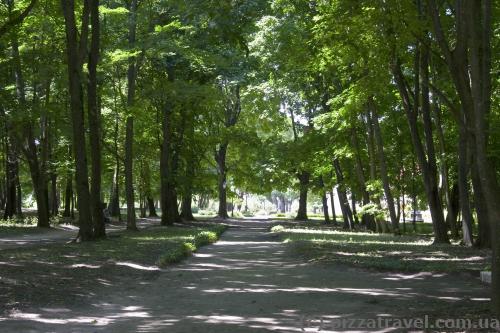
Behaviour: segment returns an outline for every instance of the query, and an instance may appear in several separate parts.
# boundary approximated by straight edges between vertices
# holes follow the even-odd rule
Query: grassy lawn
[[[75,244],[54,244],[36,247],[10,249],[0,251],[0,312],[36,306],[62,306],[75,303],[83,305],[88,304],[94,295],[106,295],[109,288],[124,288],[133,289],[139,281],[148,281],[158,276],[160,267],[180,261],[201,246],[215,242],[226,227],[214,224],[204,224],[200,226],[172,227],[155,227],[144,231],[115,233],[105,240]]]
[[[358,232],[348,232],[321,227],[283,226],[273,226],[272,231],[279,235],[280,239],[290,245],[290,250],[296,255],[310,261],[333,262],[380,270],[402,272],[466,272],[476,274],[480,271],[489,268],[490,250],[481,250],[455,245],[431,245],[432,241],[431,237],[420,235],[395,236],[388,234],[381,234]]]

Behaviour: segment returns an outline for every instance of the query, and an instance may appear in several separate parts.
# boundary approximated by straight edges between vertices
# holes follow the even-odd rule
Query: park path
[[[154,279],[138,281],[128,288],[115,289],[109,295],[97,295],[92,306],[81,308],[42,308],[20,314],[0,322],[0,332],[112,332],[225,333],[254,332],[318,332],[323,318],[322,332],[363,332],[368,330],[351,328],[335,329],[329,321],[333,318],[374,318],[378,316],[410,317],[425,313],[425,309],[448,308],[463,305],[471,307],[488,299],[488,290],[475,279],[457,276],[425,273],[410,275],[374,272],[330,264],[305,263],[290,256],[286,245],[278,241],[267,231],[269,224],[263,221],[245,221],[235,223],[216,244],[204,247],[194,256],[182,263],[160,271]],[[148,270],[152,268],[137,266],[137,269]],[[392,329],[380,329],[379,332],[388,332]]]

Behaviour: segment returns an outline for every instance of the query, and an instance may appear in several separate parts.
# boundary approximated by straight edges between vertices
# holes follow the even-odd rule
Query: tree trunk
[[[376,107],[373,100],[369,100],[369,105],[371,113],[371,123],[373,127],[373,131],[376,145],[378,149],[376,149],[379,162],[380,174],[382,180],[386,202],[388,207],[392,228],[393,234],[400,235],[399,225],[399,221],[396,215],[393,196],[390,187],[386,159],[380,127]]]
[[[320,183],[321,191],[322,203],[324,218],[326,224],[329,224],[330,222],[329,214],[328,209],[328,201],[326,193],[325,185],[322,176],[320,176]]]
[[[127,230],[138,230],[136,224],[135,201],[134,197],[133,174],[133,141],[134,136],[133,123],[134,119],[132,114],[129,114],[126,120],[125,156],[125,184],[127,207]],[[135,57],[129,58],[129,63],[127,77],[128,86],[127,99],[127,106],[131,112],[134,105],[135,95],[136,78],[137,74],[136,61]],[[137,0],[133,0],[130,2],[129,15],[129,34],[128,39],[129,47],[132,51],[135,47],[136,31]]]
[[[219,202],[218,213],[218,217],[224,219],[228,218],[227,207],[227,181],[226,157],[228,144],[226,143],[220,145],[219,149],[215,152],[215,157],[217,165],[218,179],[218,196]]]
[[[449,240],[440,198],[437,180],[437,169],[433,145],[432,128],[432,124],[430,118],[430,110],[428,84],[428,61],[429,51],[425,46],[422,58],[420,55],[419,46],[416,46],[414,65],[414,89],[413,98],[411,98],[399,63],[399,59],[395,59],[392,69],[394,78],[396,82],[403,104],[410,131],[412,142],[419,165],[422,172],[427,200],[431,214],[435,238],[433,243],[449,243]],[[420,97],[422,97],[422,110],[426,145],[428,157],[426,156],[419,132],[418,125],[418,114]],[[422,70],[422,79],[420,79],[420,73]],[[420,86],[422,86],[422,92],[420,92]]]
[[[64,208],[63,217],[72,217],[71,210],[73,195],[73,177],[71,171],[68,171],[66,178],[65,195],[65,201]]]
[[[88,118],[91,165],[91,179],[90,200],[93,225],[93,238],[106,238],[103,210],[101,184],[101,117],[98,100],[97,81],[97,68],[99,60],[100,40],[99,0],[89,0],[90,5],[91,37],[88,65],[89,78],[87,91],[88,105]]]
[[[23,143],[20,145],[27,160],[31,176],[37,207],[38,227],[50,227],[49,216],[48,197],[47,195],[48,191],[46,177],[46,171],[44,167],[44,163],[40,163],[37,146],[35,140],[33,128],[30,121],[23,119],[22,130],[23,128]],[[17,96],[21,107],[23,111],[27,110],[25,94],[25,86],[22,72],[21,63],[18,45],[17,34],[13,32],[12,43],[12,53],[14,65],[14,70]],[[36,98],[36,90],[35,93],[34,101]],[[45,151],[44,146],[41,151]]]
[[[370,196],[367,190],[366,185],[366,180],[365,176],[364,169],[361,157],[361,150],[358,139],[357,134],[356,128],[352,126],[351,131],[351,141],[355,151],[355,168],[357,176],[361,189],[363,205],[368,205],[370,202]],[[368,229],[375,230],[375,225],[374,216],[370,214],[363,214],[362,218],[362,222],[364,226]]]
[[[172,160],[172,123],[171,125],[172,118],[173,106],[170,101],[166,101],[162,111],[162,131],[163,135],[161,148],[160,163],[161,193],[161,211],[162,209],[161,222],[162,225],[173,225],[177,218],[178,213],[174,195],[174,186]],[[174,82],[174,68],[170,63],[167,69],[168,79],[170,82]]]
[[[337,191],[339,199],[341,209],[344,223],[344,229],[352,230],[353,226],[353,222],[352,211],[351,211],[345,187],[343,174],[341,168],[340,163],[338,159],[334,159],[333,164],[335,170],[337,181]]]
[[[299,181],[300,190],[299,199],[299,206],[298,210],[297,215],[294,220],[308,220],[307,211],[307,199],[310,176],[310,174],[306,171],[302,171],[296,175]]]
[[[79,238],[84,241],[93,239],[93,227],[90,205],[90,198],[87,163],[84,118],[84,112],[82,82],[82,62],[79,50],[78,35],[76,25],[74,0],[61,0],[65,23],[67,60],[68,69],[69,89],[72,123],[73,143],[76,171],[76,190],[78,198],[79,224]],[[84,27],[81,39],[82,41],[86,39],[85,27],[88,27],[88,8],[85,1],[82,27]]]
[[[470,206],[468,176],[470,168],[468,142],[468,135],[464,125],[462,122],[459,126],[459,130],[458,157],[459,155],[458,164],[458,181],[460,209],[462,214],[462,225],[463,241],[464,245],[469,246],[473,245],[473,237],[472,228],[473,218]]]
[[[446,223],[449,227],[451,231],[452,238],[458,238],[458,230],[456,218],[457,214],[454,212],[453,207],[451,196],[451,189],[449,183],[448,167],[446,161],[446,157],[445,140],[442,126],[441,115],[441,111],[438,103],[434,100],[433,107],[436,131],[439,144],[440,166],[440,171],[442,182],[442,190],[447,208]]]
[[[332,215],[332,219],[333,223],[336,223],[336,213],[335,206],[334,193],[334,189],[333,187],[330,193],[330,199]]]
[[[3,219],[11,218],[16,214],[17,208],[17,201],[22,199],[17,196],[18,163],[18,155],[15,153],[14,142],[12,137],[8,135],[7,137],[6,152],[5,170],[6,176],[6,198],[5,209]]]
[[[492,0],[474,1],[458,1],[455,10],[456,32],[453,52],[441,26],[439,10],[435,0],[428,0],[429,7],[436,38],[443,54],[451,76],[458,94],[468,127],[473,128],[474,140],[475,163],[484,195],[483,196],[491,229],[492,251],[492,308],[496,317],[500,319],[500,203],[498,199],[500,195],[500,188],[495,170],[488,157],[488,120],[491,108],[491,43],[492,21]]]

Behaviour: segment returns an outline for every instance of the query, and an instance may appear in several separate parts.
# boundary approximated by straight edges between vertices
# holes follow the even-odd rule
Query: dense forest
[[[276,205],[276,214],[289,212],[292,201],[298,202],[296,219],[306,224],[312,201],[319,203],[325,224],[341,222],[342,228],[392,234],[397,238],[414,230],[417,211],[428,210],[432,221],[433,245],[453,243],[458,246],[492,250],[492,305],[497,317],[500,313],[500,66],[500,2],[488,0],[386,0],[382,1],[314,0],[0,0],[0,211],[3,219],[20,218],[34,208],[39,228],[48,228],[56,217],[72,218],[79,229],[78,240],[84,242],[105,238],[107,218],[123,219],[127,229],[137,231],[137,218],[159,215],[162,226],[195,220],[193,214],[216,203],[218,219],[228,219],[233,211],[243,215],[249,210],[244,201],[251,195],[263,195]]]

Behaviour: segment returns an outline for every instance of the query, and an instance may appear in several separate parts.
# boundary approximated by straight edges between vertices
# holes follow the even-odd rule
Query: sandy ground
[[[410,275],[367,271],[338,265],[299,262],[288,254],[287,245],[279,242],[267,231],[268,223],[264,221],[244,221],[235,223],[234,227],[227,231],[218,243],[203,248],[193,257],[178,265],[159,271],[154,279],[139,280],[126,289],[115,289],[108,295],[97,295],[91,304],[60,308],[41,307],[0,316],[0,332],[166,332],[199,333],[276,332],[364,332],[369,331],[388,332],[397,330],[389,328],[371,329],[359,328],[362,319],[387,318],[407,318],[446,314],[451,318],[465,308],[471,310],[489,301],[489,290],[476,279],[466,276],[422,273]],[[153,268],[137,265],[136,269],[149,270]],[[356,323],[344,319],[356,319]]]

